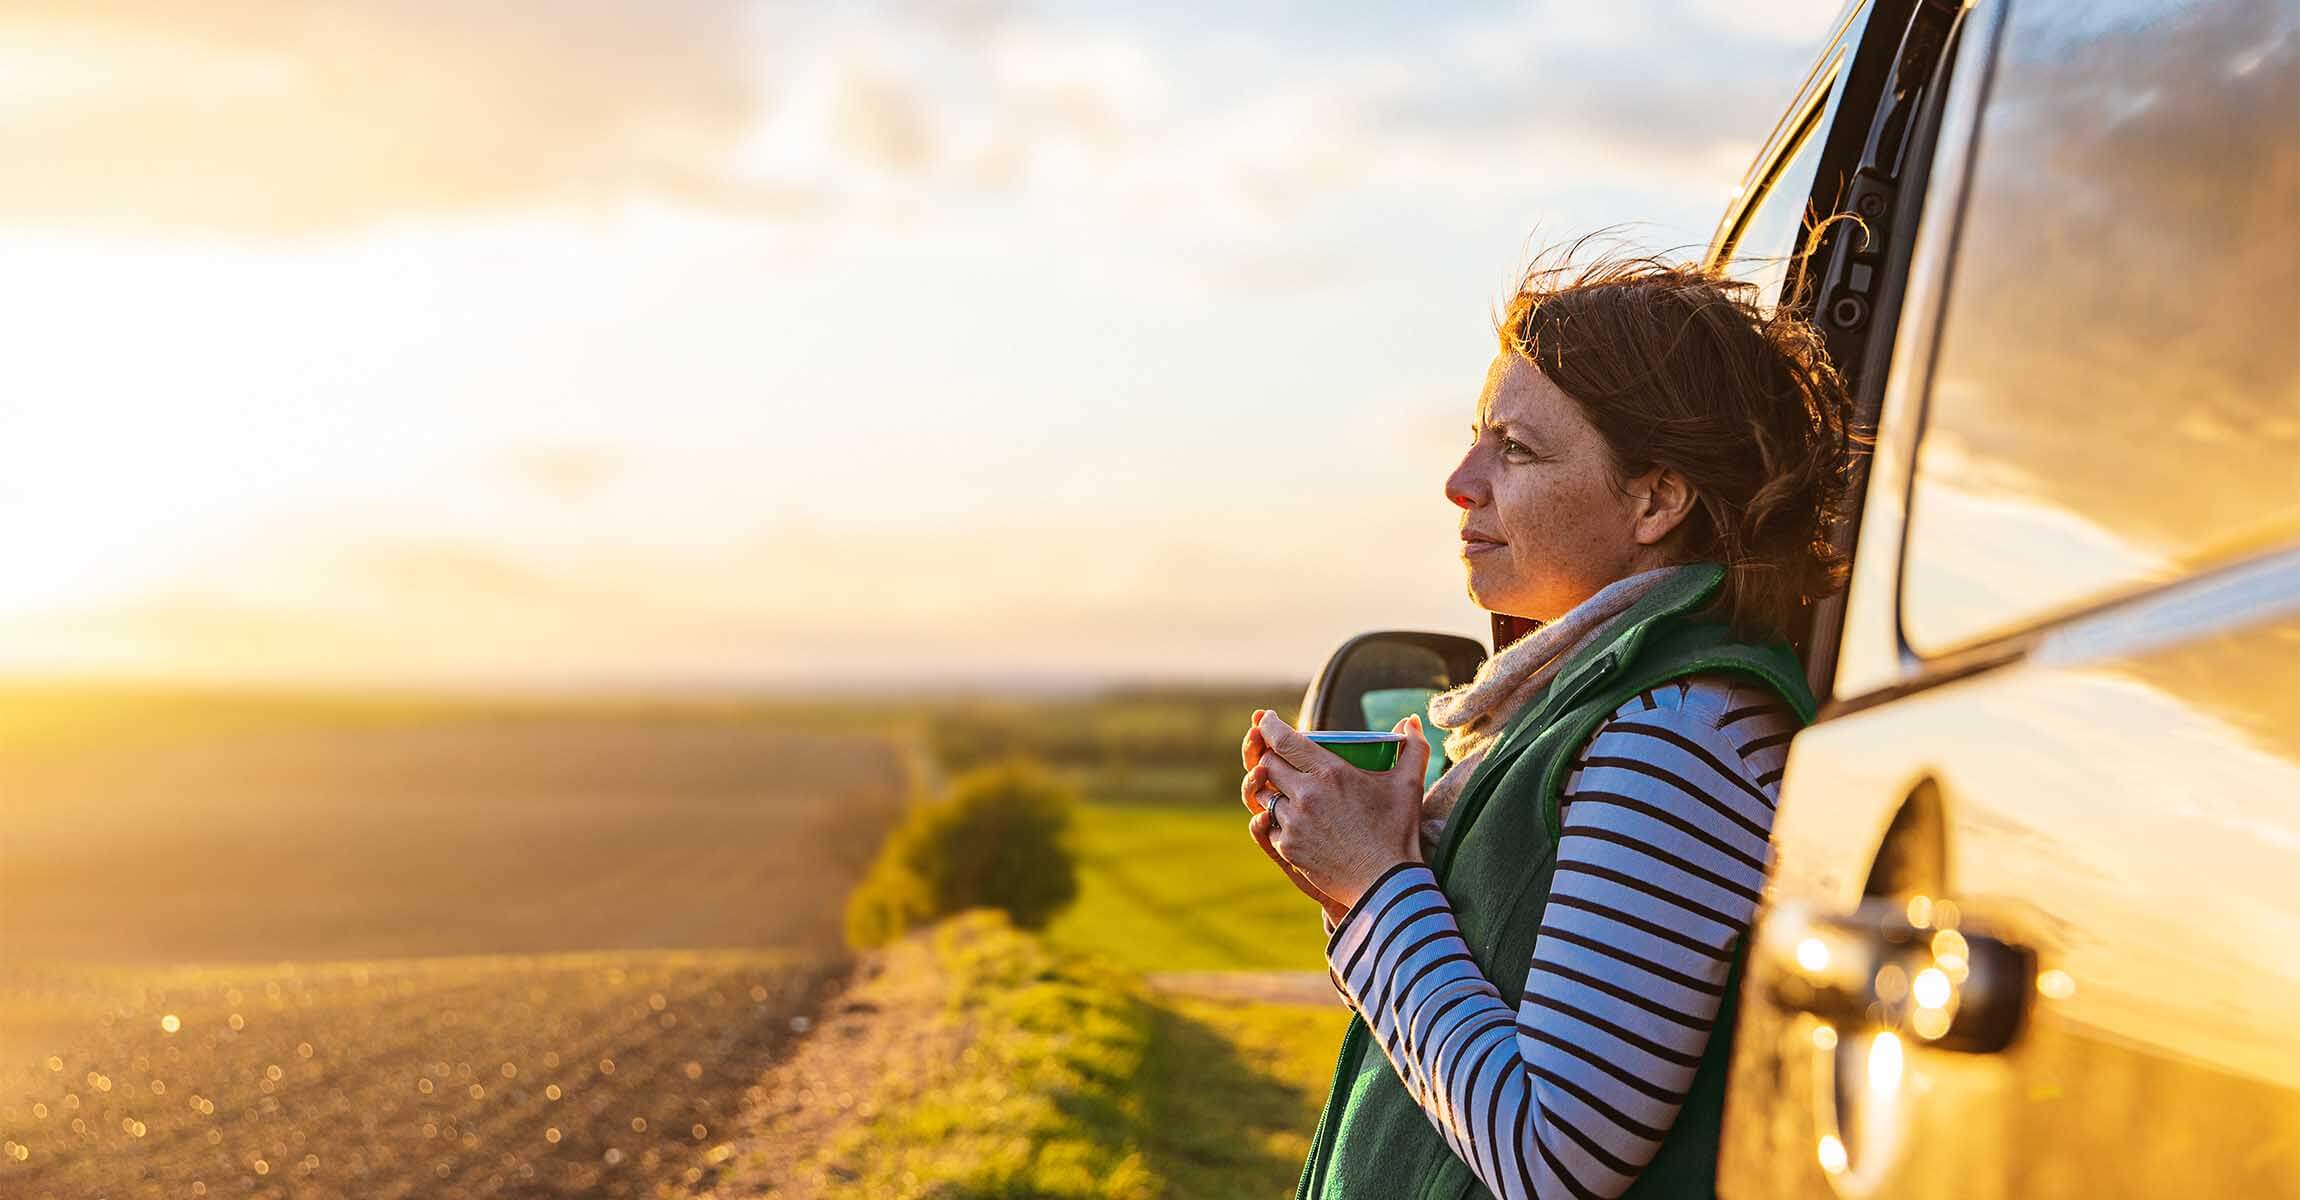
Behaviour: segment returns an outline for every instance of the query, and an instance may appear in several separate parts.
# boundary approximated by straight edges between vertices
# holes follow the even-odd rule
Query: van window
[[[2013,3],[1977,139],[1911,490],[1901,609],[1903,635],[1919,654],[1940,653],[2300,539],[2300,201],[2300,18],[2289,4]]]
[[[1824,142],[1824,109],[1818,106],[1801,120],[1793,147],[1778,160],[1779,165],[1763,184],[1764,191],[1747,214],[1726,253],[1728,275],[1759,285],[1758,300],[1768,304],[1777,302],[1788,273],[1789,258],[1799,250],[1802,232],[1809,223],[1810,198]]]

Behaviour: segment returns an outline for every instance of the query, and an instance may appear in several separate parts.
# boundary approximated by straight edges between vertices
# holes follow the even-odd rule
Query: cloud
[[[1210,263],[1201,276],[1212,290],[1237,298],[1274,297],[1320,292],[1370,281],[1372,277],[1356,257],[1328,245],[1294,245],[1239,253]]]
[[[345,0],[283,12],[257,0],[180,4],[35,0],[0,41],[11,153],[0,165],[0,215],[20,225],[267,234],[324,232],[436,215],[544,208],[608,209],[645,199],[801,230],[907,228],[988,213],[1040,229],[1070,223],[1187,235],[1202,244],[1300,223],[1402,191],[1442,206],[1612,180],[1666,186],[1735,176],[1827,24],[1820,0],[1755,7],[1704,0],[1532,5],[1503,18],[1432,23],[1409,44],[1326,46],[1315,29],[1242,31],[1203,21],[1159,23],[1125,13],[1059,18],[984,3],[923,15],[901,4],[800,11],[731,0],[474,5],[437,0]],[[1246,288],[1269,286],[1267,263],[1236,268]]]
[[[871,166],[899,173],[914,173],[927,165],[933,153],[933,141],[920,104],[902,84],[886,76],[859,69],[846,71],[841,77],[832,112],[839,144]]]
[[[434,212],[612,199],[628,192],[658,192],[704,206],[781,212],[798,198],[730,176],[723,166],[728,151],[756,122],[765,89],[754,71],[756,36],[746,5],[733,0],[689,0],[641,5],[575,0],[522,8],[430,0],[351,0],[285,7],[256,0],[205,0],[198,4],[37,0],[13,5],[0,51],[10,153],[0,163],[0,213],[17,224],[279,233],[322,231]]]
[[[1447,32],[1443,56],[1382,106],[1382,121],[1395,135],[1536,164],[1552,177],[1564,170],[1634,171],[1656,180],[1689,173],[1708,178],[1718,167],[1721,148],[1735,173],[1780,113],[1825,34],[1836,0],[1799,0],[1770,6],[1695,0],[1672,4],[1632,0],[1601,6],[1539,2],[1491,20],[1466,23]]]

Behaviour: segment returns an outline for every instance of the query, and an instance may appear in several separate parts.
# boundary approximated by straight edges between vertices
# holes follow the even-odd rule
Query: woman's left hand
[[[1270,840],[1279,853],[1323,894],[1346,910],[1380,877],[1399,862],[1421,862],[1419,834],[1423,781],[1430,751],[1417,717],[1403,718],[1392,731],[1406,735],[1394,768],[1379,773],[1350,765],[1281,721],[1274,713],[1265,713],[1256,727],[1264,751],[1241,785],[1246,796],[1264,795],[1265,786],[1280,793]]]

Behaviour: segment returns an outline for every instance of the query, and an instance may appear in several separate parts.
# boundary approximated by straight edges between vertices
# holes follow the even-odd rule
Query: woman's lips
[[[1463,538],[1462,543],[1461,553],[1466,556],[1502,549],[1506,543],[1479,539]]]

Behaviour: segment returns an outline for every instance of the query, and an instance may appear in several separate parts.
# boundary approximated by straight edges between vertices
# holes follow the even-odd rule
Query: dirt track
[[[1197,971],[1151,973],[1146,979],[1153,988],[1172,994],[1218,1000],[1341,1007],[1341,1002],[1328,976],[1315,972],[1271,971]]]
[[[967,1047],[971,1036],[967,1029],[930,1018],[940,1010],[950,985],[916,938],[900,941],[863,959],[846,992],[824,1006],[810,1035],[761,1079],[737,1125],[746,1131],[722,1164],[712,1167],[694,1193],[705,1200],[812,1200],[846,1167],[820,1159],[819,1152],[845,1131],[866,1125],[886,1103],[898,1103],[932,1086]]]

